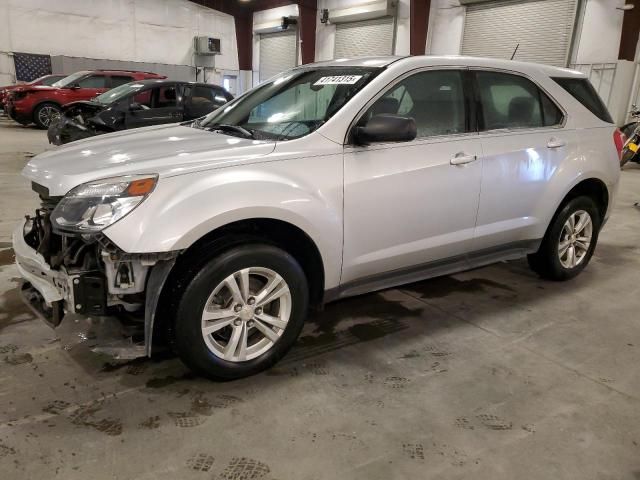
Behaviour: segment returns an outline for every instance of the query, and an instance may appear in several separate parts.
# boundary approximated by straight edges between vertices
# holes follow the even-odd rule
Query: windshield
[[[26,84],[32,85],[36,84],[46,86],[50,86],[55,82],[60,80],[65,77],[61,75],[45,75],[31,81]]]
[[[114,88],[96,97],[91,101],[94,101],[103,104],[110,104],[123,98],[130,94],[134,93],[142,89],[145,85],[140,83],[133,82],[124,84]]]
[[[52,85],[53,87],[62,88],[70,85],[74,83],[79,79],[87,74],[89,72],[83,71],[77,72],[66,77],[56,82]]]
[[[244,136],[259,139],[287,140],[301,137],[314,131],[329,119],[374,77],[381,70],[377,68],[343,67],[327,67],[310,70],[291,70],[259,86],[193,124],[194,127],[221,131],[226,134]]]

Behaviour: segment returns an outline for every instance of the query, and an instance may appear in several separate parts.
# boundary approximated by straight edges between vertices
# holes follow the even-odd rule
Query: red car
[[[33,86],[50,86],[54,83],[66,77],[66,75],[60,74],[52,74],[43,76],[29,82],[0,87],[0,108],[2,108],[10,90],[12,90],[18,87]]]
[[[167,77],[153,73],[133,71],[105,70],[96,70],[92,71],[80,71],[68,76],[51,86],[19,86],[10,91],[4,107],[9,117],[24,125],[35,123],[38,128],[47,129],[51,121],[59,117],[63,106],[69,103],[82,100],[88,100],[110,89],[133,81],[147,79],[163,79]]]

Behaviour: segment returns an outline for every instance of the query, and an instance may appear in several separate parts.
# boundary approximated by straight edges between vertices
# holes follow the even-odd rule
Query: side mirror
[[[136,111],[143,110],[143,109],[142,105],[136,102],[132,102],[129,106],[129,110],[132,111]]]
[[[415,121],[413,118],[392,114],[381,114],[372,117],[364,126],[355,127],[353,133],[353,139],[356,144],[361,145],[366,145],[376,142],[406,142],[414,140],[417,135],[417,129]]]
[[[81,88],[79,87],[81,86],[77,83],[74,83],[70,85],[67,87],[73,90]]]

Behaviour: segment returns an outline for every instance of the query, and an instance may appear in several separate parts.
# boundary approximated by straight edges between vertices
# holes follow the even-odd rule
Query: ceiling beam
[[[300,3],[296,0],[250,0],[245,2],[238,0],[189,0],[194,3],[225,13],[236,16],[250,15],[255,12],[288,5]]]

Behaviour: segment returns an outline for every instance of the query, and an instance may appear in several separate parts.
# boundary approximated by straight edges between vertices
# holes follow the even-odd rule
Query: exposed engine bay
[[[51,282],[60,294],[60,300],[48,301],[35,284],[25,283],[22,292],[24,299],[35,312],[53,327],[57,327],[66,314],[76,314],[89,317],[117,317],[126,325],[139,325],[139,339],[143,340],[144,331],[145,352],[150,352],[150,332],[152,317],[162,285],[168,273],[167,265],[172,265],[178,252],[169,252],[154,254],[129,254],[122,251],[103,234],[81,234],[55,231],[51,219],[52,213],[63,197],[48,197],[39,185],[34,184],[33,189],[40,192],[41,208],[37,209],[34,216],[28,216],[24,225],[23,233],[24,243],[37,253],[38,258],[45,259],[41,266],[31,263],[16,251],[16,257],[19,267],[33,275],[39,275]],[[163,264],[160,283],[153,281],[154,289],[148,298],[146,290],[151,272],[157,264]]]

